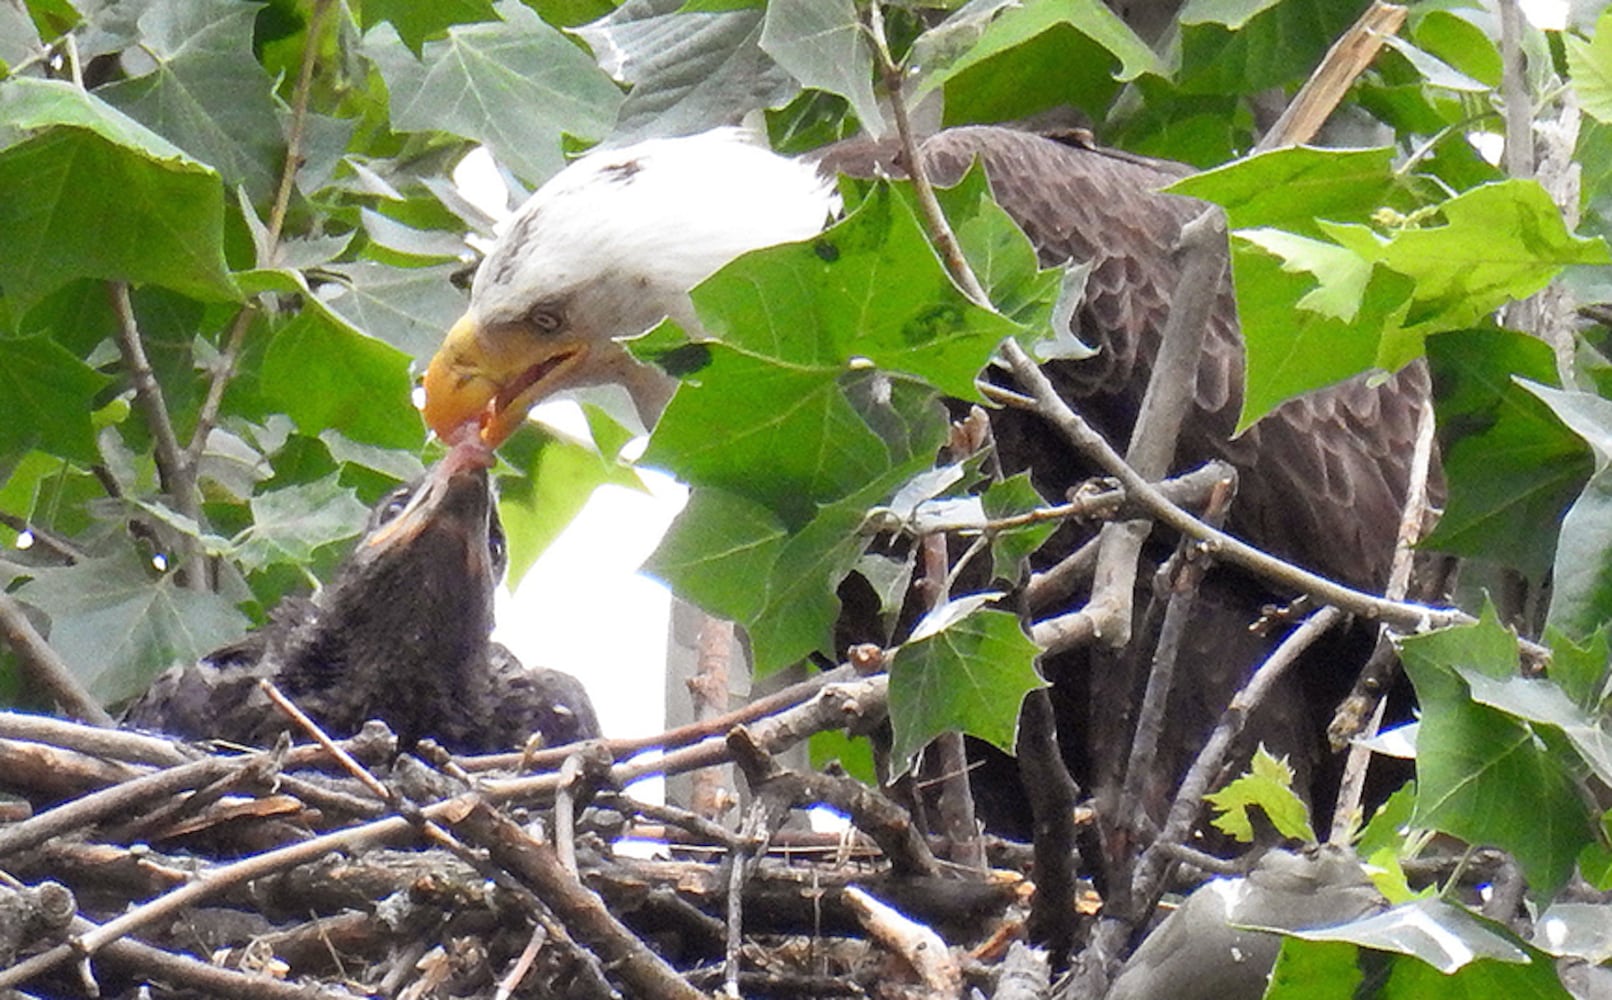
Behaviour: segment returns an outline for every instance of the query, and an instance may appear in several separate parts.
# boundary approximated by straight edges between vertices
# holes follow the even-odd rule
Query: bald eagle
[[[835,199],[828,178],[837,170],[862,176],[904,173],[891,143],[851,142],[807,160],[789,160],[746,142],[738,131],[721,131],[591,153],[562,171],[520,208],[475,277],[469,307],[429,365],[425,381],[427,423],[447,438],[468,421],[480,421],[485,441],[495,446],[515,429],[532,403],[561,389],[604,383],[624,385],[648,422],[663,408],[677,382],[657,369],[636,363],[619,343],[667,316],[697,330],[687,290],[744,251],[815,235],[832,214]],[[1232,437],[1242,400],[1243,351],[1229,279],[1213,306],[1178,460],[1183,467],[1223,457],[1242,472],[1230,527],[1259,546],[1357,586],[1380,587],[1386,580],[1427,375],[1418,365],[1380,382],[1360,377],[1287,403],[1240,437]],[[1173,250],[1181,226],[1204,209],[1200,201],[1157,193],[1187,168],[1003,128],[969,127],[940,132],[923,142],[919,153],[938,184],[954,184],[976,158],[982,162],[994,195],[1034,244],[1044,266],[1086,261],[1092,267],[1084,301],[1070,324],[1075,335],[1099,350],[1094,358],[1049,366],[1059,388],[1114,442],[1128,439],[1178,280]],[[1049,496],[1071,484],[1047,473],[1070,462],[1033,463]]]
[[[536,733],[550,746],[598,736],[598,726],[587,693],[575,678],[557,671],[527,668],[502,645],[492,642],[493,594],[505,568],[504,538],[489,486],[484,449],[472,442],[459,444],[422,479],[389,492],[374,508],[364,534],[331,583],[310,600],[290,597],[279,605],[266,626],[196,662],[164,672],[125,712],[126,725],[189,738],[221,738],[261,746],[269,746],[289,722],[258,688],[259,679],[271,680],[332,736],[350,736],[371,718],[386,721],[406,747],[428,736],[455,753],[490,753],[518,748]]]

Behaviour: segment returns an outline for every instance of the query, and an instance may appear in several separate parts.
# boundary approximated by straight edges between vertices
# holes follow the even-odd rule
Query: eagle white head
[[[425,420],[443,439],[454,439],[466,424],[477,422],[484,442],[495,447],[519,426],[530,406],[559,389],[616,382],[627,388],[647,423],[657,417],[675,385],[660,372],[636,363],[618,341],[640,334],[668,315],[694,329],[689,289],[736,257],[753,249],[806,238],[820,232],[834,205],[833,189],[812,164],[787,159],[749,142],[738,130],[724,129],[684,138],[650,140],[628,147],[594,152],[576,161],[547,182],[517,211],[474,279],[470,305],[430,363],[425,381]]]

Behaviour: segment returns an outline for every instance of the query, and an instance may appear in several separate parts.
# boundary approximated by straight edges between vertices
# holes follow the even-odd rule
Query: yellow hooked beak
[[[483,327],[468,313],[455,324],[429,365],[424,380],[425,399],[423,409],[425,421],[439,437],[451,444],[474,422],[484,445],[497,447],[520,426],[532,404],[568,385],[568,378],[588,356],[588,342],[568,333],[542,333],[524,321]]]

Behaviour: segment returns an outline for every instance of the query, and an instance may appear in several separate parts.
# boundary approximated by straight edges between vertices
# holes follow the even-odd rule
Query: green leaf
[[[462,268],[456,264],[417,268],[401,268],[359,260],[332,268],[343,280],[338,285],[346,290],[327,299],[330,308],[361,330],[396,347],[423,364],[433,355],[447,330],[466,308],[466,296],[450,282],[453,275]]]
[[[739,386],[736,399],[719,394],[708,402],[711,423],[691,420],[714,445],[706,452],[710,482],[696,482],[691,498],[648,565],[680,595],[707,610],[744,624],[750,635],[758,675],[770,672],[812,652],[832,648],[832,630],[840,609],[836,588],[855,565],[866,541],[860,532],[868,509],[881,502],[929,461],[943,439],[945,424],[932,392],[910,383],[878,377],[852,381],[840,389],[842,411],[858,421],[842,435],[835,424],[799,419],[789,434],[778,434],[779,455],[757,451],[762,465],[721,466],[721,442],[733,436],[747,449],[790,399],[774,396],[758,411]],[[795,470],[809,470],[807,487],[823,491],[820,501],[778,489],[774,475],[757,473],[786,455]],[[825,455],[866,469],[849,494],[833,499],[841,472],[832,462],[818,469],[815,457]],[[709,388],[684,385],[656,427],[656,440],[677,422],[678,400]],[[727,351],[706,348],[719,360]],[[814,400],[828,388],[813,388]],[[736,405],[722,410],[722,398]]]
[[[1599,629],[1581,645],[1553,630],[1546,630],[1546,642],[1553,651],[1547,675],[1560,686],[1578,706],[1587,709],[1599,709],[1606,692],[1608,666],[1612,663],[1612,646],[1607,629]]]
[[[1470,18],[1477,13],[1473,8],[1452,10],[1429,10],[1414,23],[1412,34],[1417,44],[1424,50],[1460,72],[1488,87],[1500,88],[1503,71],[1502,59],[1495,40]]]
[[[1443,203],[1439,210],[1445,224],[1419,228],[1401,228],[1385,239],[1360,226],[1322,223],[1325,234],[1365,257],[1415,279],[1414,303],[1406,326],[1419,335],[1478,326],[1500,305],[1528,297],[1546,286],[1564,267],[1573,264],[1604,264],[1612,261],[1604,242],[1572,236],[1548,193],[1532,180],[1508,180],[1476,187]]]
[[[1389,147],[1349,150],[1292,147],[1257,154],[1175,182],[1164,190],[1213,202],[1224,208],[1231,229],[1270,227],[1312,237],[1321,236],[1315,220],[1366,221],[1380,207],[1388,204],[1396,184],[1393,168],[1394,149]]]
[[[1531,960],[1526,964],[1479,957],[1449,975],[1417,957],[1358,948],[1344,941],[1312,940],[1313,934],[1285,937],[1265,1000],[1352,1000],[1364,996],[1393,1000],[1471,1000],[1475,998],[1503,997],[1524,1000],[1568,1000],[1571,996],[1558,981],[1550,957],[1529,949],[1523,951]],[[1460,949],[1466,939],[1452,936],[1450,927],[1429,921],[1420,929],[1428,951],[1444,943]],[[1406,929],[1406,948],[1416,946],[1408,937],[1413,931]],[[1487,936],[1498,937],[1498,933],[1485,929]]]
[[[1017,583],[1023,575],[1029,556],[1039,549],[1060,525],[1055,521],[1047,521],[996,532],[992,539],[993,578]],[[1046,507],[1046,502],[1035,489],[1028,473],[1020,473],[1007,479],[992,483],[981,497],[986,518],[997,520],[1020,515]]]
[[[577,34],[589,43],[607,72],[633,86],[622,106],[613,139],[622,142],[671,134],[686,134],[731,123],[747,110],[784,106],[801,91],[798,83],[759,48],[764,16],[760,9],[683,13],[681,0],[627,0],[611,15],[578,29]]]
[[[595,141],[609,132],[621,100],[620,91],[584,51],[521,4],[506,2],[497,6],[503,21],[452,27],[445,40],[425,43],[423,59],[416,59],[388,27],[377,28],[366,39],[363,50],[377,63],[390,91],[393,127],[398,130],[441,131],[477,140],[489,148],[499,161],[531,184],[545,179],[563,167],[561,133]]]
[[[766,603],[765,589],[755,583],[766,579],[778,558],[789,532],[766,506],[716,487],[695,488],[688,502],[644,569],[667,584],[680,596],[711,613],[739,622],[750,622],[759,616]]]
[[[692,295],[698,315],[710,336],[740,351],[780,363],[821,372],[849,370],[865,358],[881,369],[915,375],[955,398],[979,399],[974,379],[1002,340],[1022,331],[1018,325],[998,313],[975,306],[954,285],[930,249],[922,228],[904,199],[879,184],[850,216],[813,240],[764,249],[744,255],[699,285]]]
[[[110,380],[84,364],[69,351],[42,336],[19,338],[0,338],[0,398],[5,398],[7,415],[0,423],[0,457],[13,457],[35,448],[90,465],[100,461],[91,420],[95,397]]]
[[[1413,781],[1405,784],[1391,794],[1387,800],[1380,805],[1361,831],[1355,846],[1358,853],[1367,859],[1381,851],[1399,853],[1406,843],[1416,799],[1416,787]]]
[[[331,427],[355,441],[395,448],[418,449],[424,440],[423,425],[410,400],[411,386],[408,358],[394,348],[327,319],[312,310],[305,310],[275,334],[267,349],[259,375],[260,391],[266,401],[291,417],[303,432],[312,435]]]
[[[1008,753],[1013,753],[1020,702],[1030,691],[1046,686],[1033,667],[1039,650],[1025,635],[1016,615],[983,606],[997,595],[975,595],[961,598],[931,612],[915,629],[912,637],[894,653],[890,665],[891,760],[904,767],[923,746],[942,733],[955,730],[987,741]]]
[[[1180,88],[1194,94],[1252,94],[1273,87],[1305,79],[1339,35],[1354,21],[1366,4],[1363,0],[1191,0],[1180,11]]]
[[[1558,390],[1542,384],[1522,382],[1521,386],[1544,403],[1589,448],[1594,457],[1594,472],[1562,520],[1556,561],[1553,567],[1551,602],[1546,624],[1577,640],[1585,638],[1612,621],[1612,470],[1612,401],[1590,393]]]
[[[699,373],[699,382],[683,384],[658,422],[642,463],[670,470],[690,485],[720,488],[753,500],[776,512],[787,523],[798,527],[813,516],[815,505],[844,497],[884,469],[888,462],[885,446],[851,406],[832,370],[805,370],[742,355],[715,344],[709,349],[713,362]]]
[[[301,566],[313,561],[315,550],[322,546],[358,535],[363,529],[369,510],[355,498],[354,490],[341,486],[337,473],[316,481],[284,487],[250,498],[253,524],[237,541],[237,557],[250,570],[261,570],[277,562]]]
[[[1310,823],[1307,806],[1293,790],[1294,771],[1285,758],[1274,758],[1261,744],[1252,759],[1249,771],[1230,782],[1220,790],[1205,796],[1205,800],[1217,811],[1212,824],[1239,841],[1250,844],[1253,840],[1253,826],[1248,811],[1250,807],[1259,806],[1282,837],[1314,843],[1318,840]]]
[[[1486,608],[1479,623],[1408,638],[1401,642],[1401,656],[1423,712],[1417,746],[1418,799],[1414,823],[1481,845],[1492,845],[1510,852],[1520,863],[1534,899],[1548,899],[1568,878],[1579,853],[1595,836],[1580,799],[1571,755],[1552,750],[1529,722],[1473,700],[1465,677],[1477,673],[1497,681],[1516,674],[1517,640],[1498,623],[1491,608]],[[1507,802],[1505,809],[1495,809],[1495,802]]]
[[[1338,926],[1291,932],[1294,937],[1312,941],[1347,942],[1361,947],[1413,956],[1430,969],[1447,977],[1483,958],[1501,964],[1526,966],[1536,961],[1527,949],[1496,925],[1461,906],[1438,898],[1429,898],[1397,906],[1391,910]]]
[[[993,19],[977,41],[962,54],[927,73],[913,92],[914,102],[936,88],[945,89],[945,124],[1012,120],[1060,105],[1076,106],[1096,118],[1103,114],[1122,82],[1163,70],[1153,52],[1122,20],[1096,0],[1046,0],[1040,3],[1016,5]]]
[[[170,140],[198,160],[215,168],[229,187],[244,186],[255,203],[269,202],[285,156],[273,79],[259,65],[252,52],[253,27],[258,11],[230,0],[175,0],[147,7],[139,18],[140,51],[156,62],[151,71],[96,91],[97,95]]]
[[[40,133],[0,152],[0,241],[9,249],[0,256],[0,284],[19,314],[57,288],[83,277],[162,285],[213,302],[238,298],[223,257],[223,189],[216,174],[110,106],[66,83],[22,79],[0,82],[0,121]]]
[[[642,482],[633,470],[587,444],[572,441],[528,422],[501,450],[502,457],[520,474],[498,477],[499,512],[506,533],[509,562],[507,582],[512,591],[541,554],[569,524],[598,487],[609,483],[642,490]]]
[[[423,42],[437,36],[453,25],[493,21],[499,19],[490,0],[436,0],[430,3],[420,3],[413,0],[366,0],[358,8],[362,30],[366,32],[380,22],[390,24],[404,43],[417,57],[421,54]]]
[[[192,660],[241,634],[250,622],[223,597],[179,587],[171,574],[158,575],[132,546],[115,555],[87,560],[70,567],[35,570],[35,578],[20,589],[17,596],[51,617],[50,643],[77,676],[102,703],[112,703],[139,693],[157,671],[178,662]]]
[[[1232,243],[1234,285],[1247,353],[1247,384],[1237,428],[1242,431],[1287,400],[1380,366],[1408,306],[1413,284],[1402,275],[1363,262],[1349,251],[1329,249],[1329,245],[1276,231],[1260,230],[1237,234]]]
[[[1533,337],[1508,331],[1474,330],[1438,335],[1428,340],[1428,358],[1433,381],[1439,440],[1448,492],[1444,514],[1424,545],[1438,550],[1495,561],[1538,577],[1548,568],[1556,550],[1556,527],[1594,469],[1590,449],[1553,414],[1547,404],[1515,380],[1515,376],[1554,383],[1556,363],[1551,346]]]
[[[883,117],[872,87],[874,69],[872,53],[854,0],[774,0],[767,4],[760,46],[805,86],[842,95],[850,102],[857,116],[871,133],[881,134],[885,131]]]
[[[1612,12],[1603,12],[1598,19],[1593,40],[1587,41],[1569,32],[1560,35],[1566,52],[1569,74],[1580,105],[1587,114],[1602,122],[1612,123]]]

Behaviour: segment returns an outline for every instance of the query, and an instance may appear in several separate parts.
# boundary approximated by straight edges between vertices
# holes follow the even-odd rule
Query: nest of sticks
[[[605,741],[479,758],[453,757],[426,741],[405,754],[378,722],[348,740],[332,741],[309,722],[288,716],[288,736],[272,750],[203,746],[18,713],[0,713],[0,786],[6,812],[0,831],[0,986],[21,996],[694,998],[714,994],[786,997],[960,996],[974,986],[990,994],[1008,966],[1046,990],[1046,960],[1019,945],[1028,911],[1030,851],[1022,845],[991,840],[987,867],[960,867],[939,860],[904,808],[843,774],[789,771],[772,756],[819,730],[873,725],[883,718],[886,677],[845,666],[723,717],[648,739]],[[737,830],[690,811],[641,803],[620,791],[637,778],[736,763],[751,791]],[[799,810],[826,805],[851,820],[845,834],[815,834],[798,822]]]

